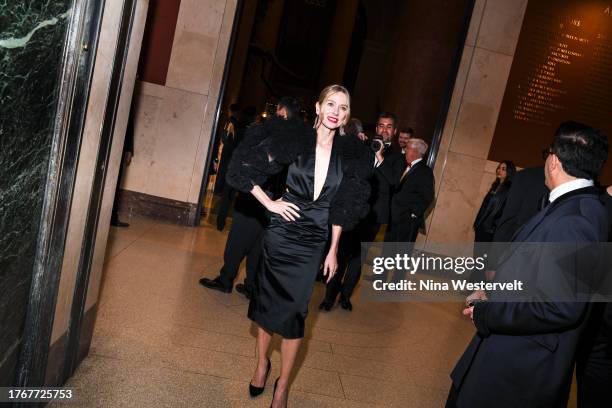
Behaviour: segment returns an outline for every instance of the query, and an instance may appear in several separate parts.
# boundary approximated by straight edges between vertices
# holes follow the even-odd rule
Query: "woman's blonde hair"
[[[348,123],[350,119],[350,111],[351,113],[350,104],[350,94],[348,90],[344,86],[337,84],[333,84],[324,88],[320,93],[317,103],[322,106],[325,100],[331,95],[339,92],[344,94],[347,98],[347,113],[346,122],[340,126],[340,134],[344,135],[344,128]],[[319,114],[317,116],[314,127],[318,127],[320,124]]]

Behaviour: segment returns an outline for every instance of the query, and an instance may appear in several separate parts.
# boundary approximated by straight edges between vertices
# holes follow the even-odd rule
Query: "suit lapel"
[[[542,222],[550,207],[546,207],[539,212],[520,228],[516,232],[512,238],[510,242],[522,242],[525,238],[529,236],[534,229]]]
[[[502,252],[500,258],[497,262],[497,268],[501,265],[511,257],[521,245],[524,240],[543,220],[547,212],[547,207],[538,213],[517,230],[513,236],[510,240],[511,244],[508,249]]]
[[[423,162],[421,161],[412,166],[410,168],[403,178],[400,181],[400,186],[403,185],[408,178],[411,173],[414,172],[415,168],[416,168]]]

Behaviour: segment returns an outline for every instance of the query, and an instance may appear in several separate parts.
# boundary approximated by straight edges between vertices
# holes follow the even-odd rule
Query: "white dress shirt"
[[[406,176],[412,167],[416,164],[422,160],[422,158],[418,158],[410,163],[406,168],[403,173],[401,177],[400,176],[400,181],[402,181]]]
[[[554,202],[558,198],[563,195],[571,191],[587,187],[591,187],[594,185],[594,181],[582,178],[579,178],[574,180],[564,183],[558,186],[551,191],[549,195],[549,202]]]

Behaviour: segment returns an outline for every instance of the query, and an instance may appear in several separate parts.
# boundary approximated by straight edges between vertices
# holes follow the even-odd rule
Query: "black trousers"
[[[384,241],[385,243],[385,248],[383,256],[388,257],[394,257],[398,254],[403,254],[405,253],[411,256],[415,241],[418,235],[419,229],[422,222],[421,218],[410,218],[410,219],[397,223],[389,224],[385,233]],[[394,272],[393,281],[398,282],[405,278],[406,271],[403,270]],[[388,270],[379,276],[383,281],[387,281]]]
[[[612,305],[608,303],[594,302],[592,308],[587,327],[584,332],[582,343],[579,349],[576,367],[577,387],[577,400],[579,408],[588,408],[609,407],[612,394],[612,337],[610,321],[612,312]]]
[[[576,368],[577,374],[578,397],[577,400],[579,408],[590,408],[609,407],[612,396],[612,359],[609,346],[601,345],[601,348],[590,355],[588,361],[579,361]]]
[[[261,220],[255,217],[246,215],[238,211],[234,211],[233,222],[226,243],[224,254],[224,264],[220,271],[220,280],[223,285],[227,287],[232,287],[242,261],[246,255],[246,272],[245,285],[252,288],[255,275],[260,261],[262,249],[262,241],[264,226]]]
[[[359,280],[361,275],[361,267],[365,260],[366,250],[362,255],[361,246],[361,242],[373,242],[381,226],[376,220],[375,215],[371,213],[358,224],[354,230],[342,234],[339,244],[338,255],[338,271],[327,285],[326,289],[325,302],[334,303],[339,293],[346,299],[350,299]]]
[[[117,181],[115,194],[111,216],[111,223],[115,223],[119,222],[119,214],[118,216],[119,208],[119,199],[120,189],[123,178],[127,164],[126,156],[126,152],[123,152],[120,164]]]
[[[220,200],[218,205],[217,218],[217,224],[218,228],[222,229],[225,225],[229,210],[230,207],[236,193],[236,191],[226,183],[223,188],[221,192]]]

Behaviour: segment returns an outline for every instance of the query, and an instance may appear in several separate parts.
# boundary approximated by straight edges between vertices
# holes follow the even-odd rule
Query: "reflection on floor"
[[[227,233],[216,231],[213,220],[204,220],[200,228],[187,228],[144,219],[129,219],[131,226],[126,229],[112,228],[106,258],[105,275],[91,352],[66,386],[73,387],[79,401],[71,406],[96,407],[193,406],[216,407],[267,407],[271,402],[273,381],[279,374],[279,342],[272,354],[272,372],[265,393],[256,399],[248,398],[247,387],[255,365],[255,328],[246,317],[247,302],[238,292],[227,295],[205,289],[197,284],[201,276],[216,277],[222,262],[222,254]],[[461,305],[436,303],[362,303],[356,294],[353,313],[336,308],[326,314],[316,308],[322,298],[324,287],[317,283],[311,304],[305,346],[299,360],[299,369],[291,387],[289,405],[293,407],[442,407],[450,385],[449,373],[473,333],[473,326],[460,315]]]

